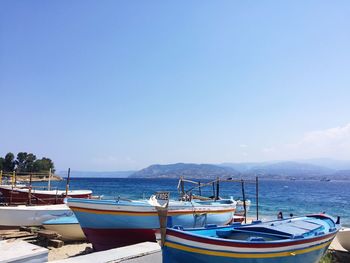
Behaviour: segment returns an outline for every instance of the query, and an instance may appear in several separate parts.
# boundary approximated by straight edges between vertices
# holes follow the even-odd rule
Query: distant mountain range
[[[203,164],[181,163],[176,164],[160,165],[159,164],[150,166],[132,174],[130,177],[141,178],[178,178],[182,176],[195,179],[195,178],[199,179],[204,178],[202,179],[221,177],[232,177],[241,174],[231,167],[227,167],[209,164]]]
[[[303,180],[307,179],[322,180],[326,179],[335,180],[350,180],[350,162],[344,161],[338,161],[327,159],[325,159],[321,162],[330,166],[323,166],[310,163],[294,161],[282,161],[258,163],[234,163],[212,164],[202,164],[182,163],[162,165],[152,165],[130,175],[130,177],[147,178],[178,178],[182,176],[195,179],[204,179],[220,177],[239,177],[248,178],[258,176],[264,179],[282,179]],[[314,159],[312,163],[318,163],[322,161]],[[339,167],[344,168],[345,169],[335,169]]]
[[[302,179],[313,179],[326,177],[335,174],[336,170],[316,165],[291,161],[282,161],[284,162],[268,163],[250,163],[249,165],[245,164],[230,164],[226,163],[221,165],[226,167],[230,167],[240,172],[242,176],[255,176],[257,175],[262,178],[278,178],[283,177],[293,179],[291,178]]]
[[[346,161],[327,159],[312,159],[308,160],[285,161],[237,163],[205,164],[184,163],[168,164],[163,165],[155,164],[138,171],[122,171],[102,172],[80,171],[72,171],[71,174],[72,177],[122,178],[130,177],[131,178],[178,178],[181,176],[194,179],[210,179],[218,177],[223,178],[234,177],[251,178],[257,176],[263,179],[280,179],[303,180],[350,180],[350,161]],[[67,177],[67,172],[58,172],[63,177]]]

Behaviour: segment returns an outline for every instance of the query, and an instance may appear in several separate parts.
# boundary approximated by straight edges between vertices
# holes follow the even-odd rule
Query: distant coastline
[[[39,177],[34,175],[32,178],[32,182],[45,182],[49,181],[49,177],[47,176],[41,176]],[[20,176],[16,177],[16,180],[19,182],[29,182],[30,180],[30,176],[28,175],[24,176]],[[58,175],[51,175],[50,181],[60,181],[64,180],[63,177],[62,177]]]
[[[136,172],[137,171],[76,171],[72,170],[70,174],[71,177],[74,178],[126,178],[130,176],[132,174]],[[67,176],[67,171],[61,171],[57,174],[65,179]]]
[[[234,163],[212,164],[174,163],[176,164],[154,164],[138,171],[104,171],[100,172],[86,171],[71,171],[71,178],[171,178],[176,179],[182,176],[189,178],[202,180],[207,179],[213,179],[218,177],[223,178],[242,178],[246,179],[253,178],[257,176],[261,179],[272,180],[303,180],[322,181],[326,182],[333,181],[350,181],[350,161],[339,161],[328,159],[323,162],[328,165],[322,166],[317,164],[318,161],[313,160],[308,162],[304,161],[284,161],[253,163]],[[57,174],[62,177],[66,177],[68,172],[62,171]]]

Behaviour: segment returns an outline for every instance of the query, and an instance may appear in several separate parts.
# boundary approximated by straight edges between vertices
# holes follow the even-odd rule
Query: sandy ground
[[[74,256],[80,255],[84,255],[93,252],[91,243],[76,243],[74,244],[67,244],[60,248],[53,248],[49,247],[49,258],[48,256],[49,261],[64,259]]]

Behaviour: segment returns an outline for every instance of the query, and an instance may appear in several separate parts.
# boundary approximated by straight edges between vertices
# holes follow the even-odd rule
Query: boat
[[[19,173],[7,174],[3,181],[3,175],[1,170],[0,173],[0,204],[15,205],[24,204],[37,205],[63,204],[66,197],[82,198],[92,198],[92,190],[69,190],[70,174],[70,169],[69,167],[65,190],[52,189],[51,184],[51,179],[53,176],[50,168],[48,175],[48,182],[47,189],[44,189],[44,186],[33,186],[32,183],[34,179],[32,174],[27,175],[28,185],[22,185],[24,184],[17,185],[17,179],[18,179],[26,175],[25,173]],[[4,184],[3,182],[7,182],[9,184]]]
[[[43,223],[43,227],[46,229],[54,231],[61,235],[63,240],[68,241],[72,241],[85,240],[86,238],[83,232],[77,219],[73,214],[72,216],[68,216],[60,217],[48,220],[44,222]]]
[[[244,216],[249,212],[251,204],[251,201],[250,200],[246,200],[243,202],[242,200],[236,200],[237,204],[236,210],[235,213],[236,216]],[[245,209],[244,207],[244,203],[245,201]]]
[[[63,204],[58,204],[56,205],[44,205],[30,206],[26,205],[10,206],[0,206],[0,228],[10,228],[22,226],[41,226],[43,222],[47,220],[64,216],[69,216],[74,215],[67,205]]]
[[[282,220],[277,220],[266,222],[257,221],[250,224],[244,225],[237,223],[224,227],[213,227],[194,229],[185,229],[181,227],[167,228],[166,231],[165,241],[162,248],[163,263],[178,263],[182,262],[201,263],[238,263],[242,262],[247,263],[278,263],[282,262],[295,263],[299,262],[308,263],[315,263],[319,261],[336,235],[340,228],[340,224],[331,217],[325,214],[319,214],[292,218]]]
[[[155,233],[159,228],[159,221],[156,208],[152,205],[151,200],[98,200],[69,198],[67,204],[74,213],[78,220],[88,240],[92,243],[95,250],[104,250],[133,244],[148,241],[156,241]],[[168,215],[168,226],[181,225],[188,227],[200,227],[209,224],[224,225],[230,223],[233,217],[236,206],[236,202],[232,200],[212,200],[208,201],[170,201]]]
[[[350,228],[343,228],[338,232],[337,237],[337,238],[339,242],[342,247],[350,252]]]
[[[186,179],[184,177],[180,177],[177,188],[180,196],[179,200],[199,200],[203,201],[214,200],[221,200],[220,193],[220,183],[238,183],[242,184],[242,194],[243,200],[238,199],[236,200],[235,221],[240,222],[245,221],[246,217],[251,205],[251,201],[245,199],[244,188],[244,180],[240,179],[235,179],[231,177],[229,178],[216,178],[215,180],[203,183],[203,182]],[[212,187],[212,195],[208,197],[202,195],[202,189],[207,186]],[[189,187],[186,191],[185,182],[193,186]],[[254,182],[257,188],[258,179],[256,179]],[[194,195],[193,191],[197,191],[199,193]],[[230,198],[233,199],[233,197]]]
[[[23,186],[0,185],[0,203],[19,204],[27,204],[27,203],[39,205],[50,204],[63,204],[66,197],[83,198],[92,198],[92,190],[70,190],[66,192],[65,190],[38,190],[33,187]]]

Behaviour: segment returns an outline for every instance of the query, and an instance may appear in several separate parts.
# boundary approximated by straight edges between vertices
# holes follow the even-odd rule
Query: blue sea
[[[333,216],[341,216],[342,225],[350,227],[350,181],[332,181],[328,182],[320,181],[261,180],[259,182],[259,218],[264,220],[276,218],[278,212],[282,211],[285,217],[292,213],[296,216],[305,214],[325,212]],[[172,199],[178,199],[178,194],[177,189],[178,179],[148,179],[114,178],[71,178],[70,185],[70,189],[88,189],[92,190],[94,195],[103,195],[103,199],[115,199],[119,197],[130,199],[136,199],[149,198],[155,191],[170,191]],[[242,199],[241,183],[220,183],[220,196],[224,198],[229,198]],[[245,184],[245,190],[246,198],[251,200],[252,204],[251,208],[248,214],[249,217],[256,217],[256,211],[255,184]],[[59,182],[52,182],[52,186],[61,189],[65,189],[65,181]],[[202,190],[202,195],[207,196],[212,195],[212,187],[208,187]],[[187,189],[192,186],[188,185]]]

